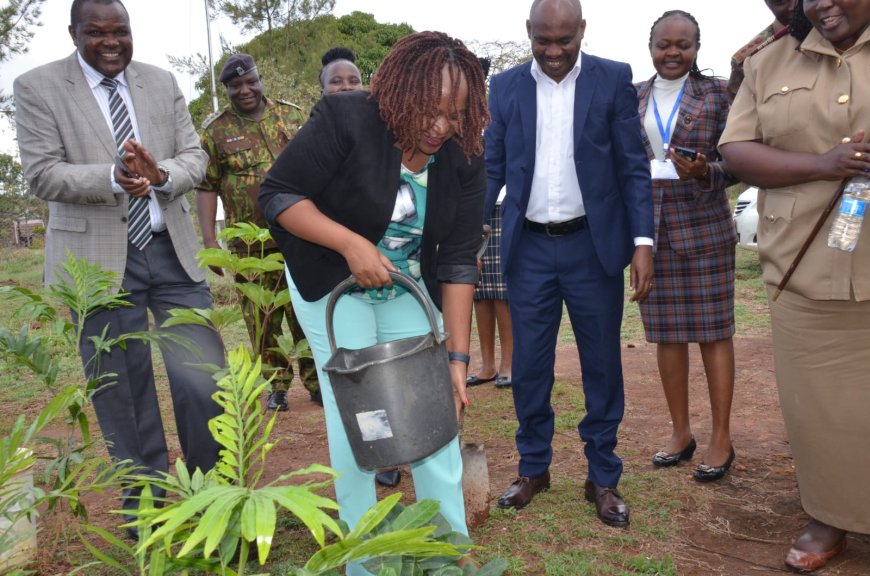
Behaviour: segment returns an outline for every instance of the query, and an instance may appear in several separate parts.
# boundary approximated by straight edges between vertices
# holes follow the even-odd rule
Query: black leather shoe
[[[286,391],[276,390],[269,394],[267,402],[267,409],[274,411],[288,411],[288,404],[286,398]]]
[[[321,407],[323,407],[322,393],[319,389],[314,392],[310,392],[310,397],[311,401],[317,404]]]
[[[530,503],[534,495],[550,488],[550,475],[547,471],[544,475],[537,477],[529,477],[519,476],[499,498],[497,503],[499,508],[510,508],[521,509]]]
[[[614,488],[603,487],[598,485],[587,479],[585,485],[585,496],[586,500],[595,504],[598,518],[605,524],[616,527],[627,527],[630,523],[628,506],[625,503],[618,491]]]
[[[126,526],[124,529],[127,537],[135,542],[138,542],[140,534],[138,526]],[[134,522],[137,520],[136,516],[129,514],[125,514],[121,517],[123,517],[124,524]]]
[[[735,452],[732,445],[730,454],[728,459],[723,466],[712,467],[704,463],[699,464],[693,472],[694,479],[700,482],[708,482],[721,480],[730,469],[735,458]]]
[[[394,487],[398,485],[401,480],[401,472],[397,467],[392,469],[381,470],[376,473],[376,480],[378,484],[387,487]]]
[[[679,452],[670,454],[663,451],[660,451],[655,454],[652,460],[653,465],[659,467],[669,467],[677,465],[680,461],[687,460],[685,461],[691,460],[697,447],[696,441],[693,437],[685,448]]]

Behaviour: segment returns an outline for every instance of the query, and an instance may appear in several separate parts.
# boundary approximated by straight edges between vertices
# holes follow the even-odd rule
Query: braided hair
[[[790,26],[790,35],[796,38],[800,42],[806,39],[813,27],[806,15],[803,8],[803,0],[798,0],[795,5]]]
[[[657,25],[661,22],[672,17],[681,17],[689,21],[694,25],[696,32],[695,44],[700,44],[700,27],[694,16],[686,11],[676,9],[664,12],[653,24],[650,30],[649,46],[652,47],[654,32]],[[691,77],[699,79],[710,78],[701,72],[697,63],[697,58],[692,63],[689,73]]]
[[[381,116],[395,136],[401,150],[414,150],[427,129],[426,119],[434,119],[440,102],[442,70],[447,66],[452,88],[449,105],[455,106],[461,77],[465,77],[468,88],[467,106],[455,138],[466,157],[483,154],[483,130],[489,121],[483,72],[477,57],[460,41],[440,32],[420,32],[403,37],[391,49],[371,81],[371,96],[378,101]]]

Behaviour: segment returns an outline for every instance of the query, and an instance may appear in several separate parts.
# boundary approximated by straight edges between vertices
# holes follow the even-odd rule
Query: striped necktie
[[[126,105],[118,90],[118,81],[110,78],[103,78],[99,83],[109,91],[109,106],[115,140],[119,153],[123,155],[123,143],[133,136],[133,127]],[[141,250],[146,246],[152,236],[148,197],[135,198],[130,196],[128,206],[128,238],[132,244]]]

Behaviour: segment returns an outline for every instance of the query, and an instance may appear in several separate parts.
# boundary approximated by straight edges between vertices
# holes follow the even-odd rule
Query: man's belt
[[[524,227],[533,232],[546,234],[552,237],[568,235],[586,228],[587,224],[586,215],[574,219],[566,221],[554,223],[540,223],[525,219],[524,222]]]

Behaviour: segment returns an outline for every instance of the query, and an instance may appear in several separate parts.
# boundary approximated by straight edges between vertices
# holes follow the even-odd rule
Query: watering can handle
[[[425,310],[431,329],[436,341],[440,343],[446,339],[448,335],[440,333],[435,312],[427,296],[414,279],[404,273],[389,271],[392,280],[406,288],[414,295]],[[351,275],[336,286],[330,294],[326,308],[326,325],[327,335],[330,347],[330,353],[335,354],[336,346],[333,325],[333,318],[335,307],[339,298],[348,290],[357,284],[355,277]]]

